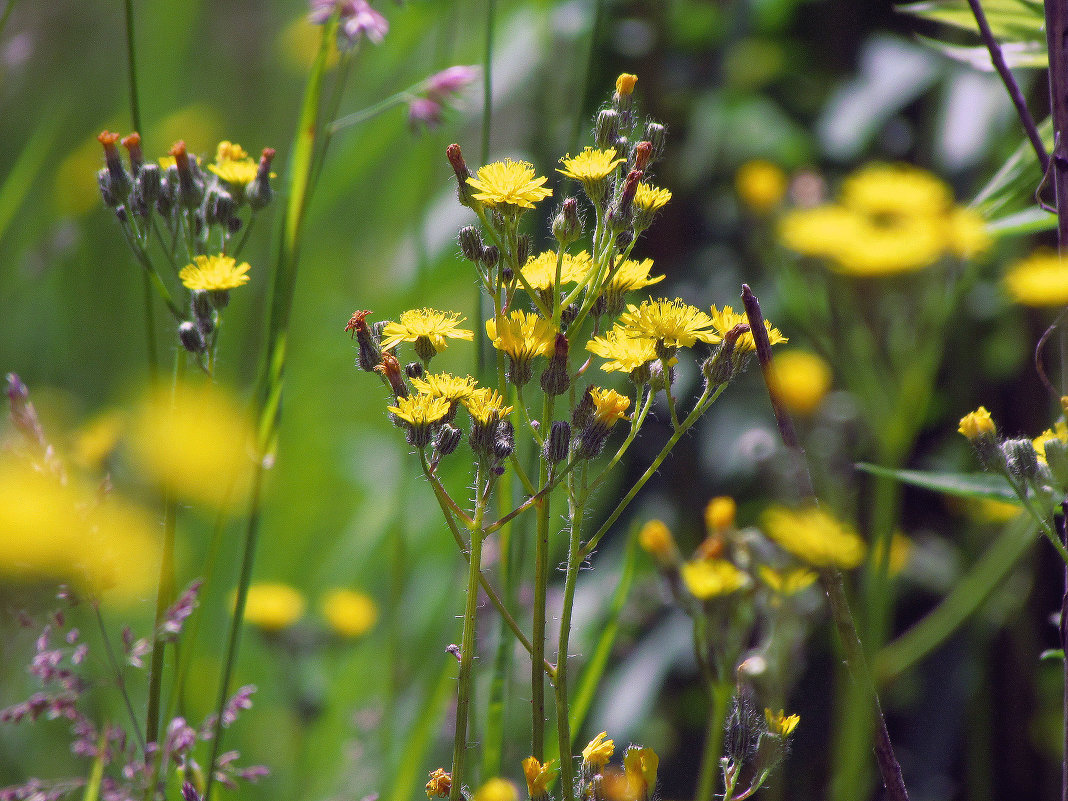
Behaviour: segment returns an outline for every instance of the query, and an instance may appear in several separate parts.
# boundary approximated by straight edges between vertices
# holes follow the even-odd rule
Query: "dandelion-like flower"
[[[740,324],[748,324],[748,318],[744,312],[734,312],[733,307],[728,305],[719,310],[715,306],[711,306],[711,316],[717,336],[714,341],[720,341],[729,332]],[[755,351],[755,341],[750,330],[737,339],[734,347],[735,353],[749,353]],[[784,343],[788,341],[777,328],[772,327],[769,321],[765,319],[764,324],[768,333],[770,344],[774,345]]]
[[[1063,420],[1057,422],[1054,428],[1046,430],[1032,441],[1037,457],[1043,462],[1047,461],[1045,452],[1046,444],[1052,441],[1058,441],[1061,443],[1068,444],[1068,425]]]
[[[735,189],[742,202],[750,209],[758,214],[765,214],[776,208],[782,201],[788,187],[788,177],[779,166],[766,161],[756,160],[743,164],[735,174]]]
[[[719,342],[719,335],[712,331],[713,321],[708,315],[676,298],[670,301],[663,299],[644,301],[639,307],[629,303],[619,322],[628,330],[628,335],[653,339],[663,348],[691,347],[697,340],[710,343]]]
[[[635,74],[622,73],[617,77],[616,84],[616,94],[620,96],[628,96],[632,94],[638,78]]]
[[[513,407],[505,405],[502,396],[495,390],[483,387],[475,390],[462,402],[474,421],[483,425],[487,425],[505,416],[511,412]]]
[[[779,226],[779,239],[788,248],[804,256],[831,258],[836,254],[841,243],[858,237],[862,228],[862,217],[839,205],[833,204],[809,209],[799,209],[788,212],[783,218]]]
[[[251,266],[247,263],[237,264],[234,258],[224,255],[194,256],[194,262],[181,269],[179,277],[185,287],[194,291],[226,291],[240,286],[248,282],[249,278],[247,274]]]
[[[446,373],[426,374],[421,378],[415,378],[411,379],[412,386],[419,392],[435,397],[443,398],[452,403],[463,401],[478,387],[475,379],[469,376],[459,377]]]
[[[491,207],[503,206],[515,209],[533,208],[535,203],[551,195],[552,191],[541,186],[547,181],[547,177],[536,177],[534,166],[526,162],[508,159],[486,165],[479,169],[476,176],[467,178],[467,182],[475,191],[474,198]]]
[[[952,193],[947,185],[931,173],[906,164],[871,164],[852,173],[842,184],[840,195],[841,201],[846,207],[867,215],[876,216],[889,216],[936,217],[947,213],[953,204]]]
[[[640,547],[655,558],[659,563],[666,566],[673,563],[678,553],[677,547],[670,529],[662,520],[653,519],[646,522],[639,531],[638,540]]]
[[[649,275],[654,264],[652,259],[646,259],[639,261],[627,259],[618,264],[606,279],[603,286],[605,313],[611,316],[615,316],[621,313],[624,307],[624,296],[626,292],[645,288],[663,281],[666,276],[662,275],[653,277]]]
[[[532,376],[532,360],[537,356],[549,356],[553,353],[556,332],[552,325],[543,318],[533,313],[529,314],[521,310],[514,310],[506,317],[501,317],[499,321],[495,319],[486,320],[486,331],[494,347],[508,355],[510,361],[509,368],[509,379],[518,386],[525,384]]]
[[[558,254],[554,251],[546,251],[527,261],[521,270],[523,276],[534,290],[539,292],[548,292],[552,290],[556,275]],[[564,254],[561,268],[560,285],[575,283],[583,279],[591,268],[591,260],[588,252],[582,251],[575,254]]]
[[[659,761],[658,756],[652,748],[644,747],[630,746],[624,756],[624,771],[628,789],[639,799],[646,799],[651,797],[655,787]]]
[[[378,608],[372,599],[365,594],[349,589],[340,588],[328,592],[321,601],[321,610],[323,617],[333,631],[343,637],[354,638],[366,633],[376,624],[378,617]]]
[[[777,570],[767,565],[760,565],[758,569],[759,576],[766,586],[778,595],[789,596],[799,593],[815,582],[817,575],[814,571],[803,567],[797,567],[781,570]]]
[[[626,411],[631,403],[630,398],[612,389],[603,389],[595,387],[590,390],[594,406],[594,422],[610,427],[622,419],[629,419]]]
[[[566,156],[560,160],[564,169],[557,168],[558,172],[581,183],[587,195],[594,204],[600,204],[604,197],[607,187],[607,180],[620,164],[625,163],[625,159],[616,157],[616,151],[612,148],[603,150],[587,147],[575,157]]]
[[[996,427],[988,410],[981,406],[963,417],[960,421],[958,431],[971,441],[984,437],[993,437],[996,433]]]
[[[586,345],[587,350],[608,360],[600,368],[607,372],[619,372],[634,373],[657,359],[656,340],[648,337],[634,336],[621,326],[616,325],[603,336],[593,338]]]
[[[587,745],[582,751],[583,765],[596,772],[603,768],[613,756],[614,750],[614,741],[607,738],[607,731],[602,731],[591,741]]]
[[[1034,307],[1056,307],[1068,304],[1068,263],[1052,250],[1041,250],[1013,266],[1004,277],[1004,283],[1010,297],[1019,304]]]
[[[429,444],[432,434],[432,427],[443,420],[450,412],[451,404],[446,398],[420,393],[415,395],[399,398],[396,406],[388,407],[388,411],[408,424],[409,440],[414,447],[422,448]]]
[[[774,506],[765,511],[761,521],[764,532],[785,550],[816,567],[834,567],[849,569],[856,567],[864,560],[865,544],[852,528],[817,507],[790,508]]]
[[[805,416],[811,415],[819,406],[832,384],[832,372],[827,362],[815,353],[802,350],[788,350],[777,355],[772,362],[768,379],[777,399],[783,403],[791,412]]]
[[[306,600],[300,592],[290,585],[277,582],[264,582],[251,585],[247,594],[243,620],[247,623],[268,632],[280,631],[296,623],[303,616],[306,606]]]
[[[751,583],[750,576],[725,559],[700,559],[700,560],[688,562],[681,567],[680,575],[687,588],[694,597],[703,600],[730,594],[746,587]]]
[[[208,166],[208,170],[214,173],[221,179],[236,188],[243,188],[255,180],[258,169],[258,165],[239,144],[223,140],[218,144],[217,149],[215,163]]]
[[[388,350],[403,341],[413,342],[418,356],[425,361],[446,348],[448,339],[473,340],[473,332],[458,327],[466,318],[454,312],[444,312],[426,308],[404,311],[400,316],[399,322],[388,322],[383,330],[381,346],[383,350]]]
[[[672,195],[669,190],[644,183],[638,183],[632,203],[634,216],[633,225],[636,233],[640,233],[650,226],[657,212],[670,200]]]
[[[765,708],[765,718],[769,731],[773,734],[784,738],[789,736],[797,726],[800,720],[800,716],[796,714],[786,716],[784,710],[780,709],[776,714],[771,709]]]

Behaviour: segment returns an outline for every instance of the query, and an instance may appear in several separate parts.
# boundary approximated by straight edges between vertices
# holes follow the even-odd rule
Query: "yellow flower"
[[[718,335],[709,330],[714,323],[709,316],[679,299],[669,301],[665,299],[649,299],[637,307],[629,303],[619,322],[629,330],[628,335],[653,339],[665,348],[690,347],[698,340],[711,343],[718,342]]]
[[[425,361],[446,348],[448,338],[472,341],[474,332],[457,327],[467,319],[454,312],[443,312],[427,308],[403,311],[398,322],[388,322],[383,329],[381,346],[382,350],[388,350],[403,341],[413,342],[418,356]]]
[[[627,96],[631,94],[638,79],[636,75],[627,73],[622,73],[617,77],[616,84],[616,92],[621,96]]]
[[[770,732],[781,737],[788,737],[794,730],[797,726],[800,720],[800,716],[796,714],[786,716],[784,710],[780,709],[776,714],[771,709],[765,708],[765,718]]]
[[[534,290],[541,292],[551,291],[556,277],[557,255],[556,251],[546,251],[527,261],[521,271],[524,277]],[[565,253],[563,258],[560,281],[561,285],[572,283],[582,280],[587,274],[590,268],[590,257],[587,252],[583,251],[573,255]]]
[[[429,780],[425,787],[428,798],[448,798],[451,792],[452,779],[451,774],[440,768],[438,768],[429,774]]]
[[[610,316],[614,316],[623,311],[623,296],[626,292],[644,288],[658,283],[664,280],[664,275],[650,277],[650,273],[653,266],[653,259],[639,261],[627,259],[616,265],[615,269],[606,277],[603,287],[606,308],[605,313]]]
[[[73,460],[83,468],[98,468],[114,451],[120,442],[126,423],[126,415],[117,409],[100,414],[84,426],[78,434],[73,447]]]
[[[674,562],[678,552],[677,547],[670,530],[661,520],[654,519],[646,522],[639,532],[638,537],[639,545],[659,562],[666,565]]]
[[[1053,251],[1041,250],[1013,266],[1004,277],[1004,284],[1012,299],[1021,304],[1034,307],[1061,306],[1068,304],[1068,264]]]
[[[633,202],[636,209],[646,213],[655,213],[670,201],[672,194],[669,190],[653,186],[641,181],[637,186]]]
[[[590,392],[594,406],[594,416],[597,423],[610,427],[621,419],[629,419],[625,410],[630,406],[631,401],[629,397],[622,395],[613,389],[604,389],[593,387]]]
[[[161,388],[149,394],[133,417],[127,444],[138,465],[150,478],[181,498],[222,509],[232,509],[242,504],[250,483],[253,461],[250,455],[255,432],[243,408],[229,395],[212,384],[188,381],[173,389]]]
[[[243,620],[247,623],[268,632],[280,631],[292,625],[303,616],[306,606],[305,598],[300,592],[288,584],[272,582],[265,582],[250,585],[247,596]]]
[[[480,388],[473,391],[469,397],[462,401],[473,419],[483,425],[488,425],[492,420],[502,418],[511,412],[513,407],[504,405],[501,395],[496,391],[490,388]]]
[[[236,264],[235,259],[221,254],[210,256],[196,256],[193,263],[186,266],[179,271],[179,277],[185,287],[195,291],[223,291],[236,288],[248,282],[249,278],[247,273],[250,268],[248,263]]]
[[[748,324],[748,317],[743,313],[735,313],[732,306],[727,305],[720,310],[713,306],[711,308],[711,318],[716,334],[712,342],[718,342],[739,324]],[[738,337],[735,346],[735,353],[750,353],[755,351],[755,341],[750,330]],[[770,344],[774,346],[788,341],[777,328],[772,327],[769,321],[765,319],[764,324],[768,333]]]
[[[615,326],[602,337],[595,337],[586,344],[586,349],[597,355],[609,360],[602,365],[601,369],[607,372],[617,371],[631,373],[657,359],[656,339],[632,336],[621,326]]]
[[[530,756],[523,760],[522,765],[527,784],[530,799],[545,798],[548,794],[548,786],[555,778],[558,772],[558,768],[552,766],[555,760],[551,760],[547,763],[543,764],[534,757]]]
[[[560,160],[565,168],[556,170],[565,176],[581,182],[584,186],[597,184],[601,183],[614,172],[618,165],[625,163],[626,159],[622,158],[616,158],[616,151],[611,148],[603,150],[586,147],[580,154],[574,157],[566,156]]]
[[[513,207],[517,210],[523,208],[533,208],[534,203],[552,195],[552,191],[542,187],[548,178],[535,176],[534,166],[526,162],[508,159],[501,162],[495,162],[484,166],[478,170],[477,177],[469,177],[466,182],[476,190],[473,197],[487,205],[493,207],[500,205]]]
[[[95,597],[106,591],[114,589],[105,599],[123,602],[143,600],[152,589],[154,575],[158,575],[159,550],[154,516],[125,500],[115,492],[102,494],[99,485],[68,476],[65,481],[7,453],[0,452],[0,583],[9,584],[12,579],[35,581],[46,579],[70,582]]]
[[[632,790],[639,799],[650,797],[655,787],[659,760],[657,755],[652,748],[640,748],[636,746],[630,746],[624,754],[624,771],[628,787]]]
[[[787,174],[778,166],[767,161],[755,160],[743,164],[735,173],[735,188],[741,201],[753,211],[759,214],[764,214],[776,208],[782,201],[788,186]]]
[[[849,569],[857,566],[864,560],[865,544],[851,527],[839,521],[818,507],[787,508],[780,506],[774,506],[766,510],[762,518],[762,525],[766,534],[788,552],[817,567],[834,567]]]
[[[853,240],[858,237],[863,222],[860,216],[839,205],[827,205],[814,208],[794,210],[787,213],[779,224],[779,240],[788,248],[802,255],[816,257],[830,257],[837,253],[842,242]]]
[[[751,583],[750,576],[725,559],[702,559],[685,563],[680,570],[681,578],[692,595],[702,600],[729,594],[746,587]]]
[[[832,377],[830,366],[817,354],[802,350],[788,350],[777,355],[772,361],[769,380],[777,398],[792,412],[805,416],[811,415],[818,407],[831,387]]]
[[[958,432],[973,441],[981,437],[993,437],[996,433],[996,427],[989,412],[981,405],[978,409],[966,415],[960,420]]]
[[[1053,440],[1059,440],[1060,442],[1068,444],[1068,425],[1063,420],[1056,422],[1054,429],[1048,429],[1031,442],[1039,458],[1042,462],[1046,462],[1045,447],[1046,443]]]
[[[428,426],[440,421],[448,414],[450,403],[447,398],[420,393],[415,395],[399,398],[396,406],[387,407],[389,411],[401,419],[415,427]]]
[[[218,143],[216,151],[216,162],[231,161],[238,161],[250,158],[249,154],[238,144],[224,140]]]
[[[987,230],[985,219],[976,211],[970,208],[958,207],[951,212],[949,220],[949,251],[963,260],[973,258],[989,250],[992,244],[992,238]]]
[[[802,591],[813,584],[818,575],[813,571],[803,567],[798,567],[781,570],[777,570],[766,565],[759,565],[758,572],[761,579],[774,593],[784,596],[790,596]]]
[[[535,313],[529,313],[516,309],[507,316],[500,319],[501,324],[499,328],[495,319],[489,319],[486,323],[487,334],[495,348],[504,352],[517,361],[526,361],[538,356],[548,356],[553,354],[556,331],[550,323]]]
[[[842,239],[835,250],[830,266],[841,273],[862,277],[879,277],[924,269],[936,263],[945,251],[947,243],[947,222],[942,218],[909,215],[893,217],[865,217],[858,220],[853,235]]]
[[[614,741],[607,738],[607,731],[602,731],[591,741],[587,745],[582,752],[583,764],[596,772],[603,768],[611,758],[614,752]]]
[[[347,589],[340,588],[328,592],[321,601],[321,611],[325,620],[333,631],[344,637],[358,637],[368,632],[377,622],[378,608],[372,599],[365,594]]]
[[[843,182],[840,193],[841,202],[849,208],[867,215],[876,216],[898,216],[935,217],[946,214],[950,210],[953,200],[949,187],[933,174],[906,164],[877,164],[866,166],[854,172]]]
[[[422,378],[415,378],[411,379],[412,386],[419,392],[431,396],[445,399],[452,403],[468,398],[477,387],[477,381],[470,376],[458,377],[445,372],[436,374],[427,374]]]
[[[486,781],[472,797],[472,801],[518,801],[518,792],[515,786],[511,782],[504,779],[495,777]]]
[[[214,173],[220,178],[235,187],[244,187],[251,183],[256,177],[258,165],[240,145],[226,141],[221,141],[217,147],[215,163],[208,166],[208,170]]]
[[[710,534],[724,533],[734,527],[737,505],[733,498],[729,496],[718,496],[711,499],[706,506],[704,511],[706,527]]]
[[[911,539],[902,533],[895,531],[891,538],[888,565],[888,575],[897,576],[906,566],[912,553],[913,543]],[[879,565],[882,558],[882,548],[877,545],[871,552],[871,564]]]

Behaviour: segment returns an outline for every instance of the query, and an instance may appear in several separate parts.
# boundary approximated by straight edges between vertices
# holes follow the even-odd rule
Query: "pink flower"
[[[443,95],[459,92],[468,85],[476,80],[479,74],[479,68],[475,66],[454,65],[429,77],[426,82],[426,90],[430,98],[441,100]]]
[[[413,129],[417,128],[421,124],[429,128],[434,128],[442,122],[442,106],[433,99],[418,97],[409,101],[409,122]]]
[[[356,44],[361,36],[365,36],[376,44],[381,43],[389,28],[388,21],[365,0],[311,0],[310,21],[315,24],[325,24],[336,11],[340,11],[340,24],[339,35],[345,45],[350,47]]]

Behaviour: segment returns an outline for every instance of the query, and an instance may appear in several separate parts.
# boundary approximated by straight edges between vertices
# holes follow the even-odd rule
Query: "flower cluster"
[[[861,277],[875,277],[918,271],[932,266],[944,258],[971,259],[990,247],[990,239],[981,216],[972,209],[955,205],[949,188],[932,174],[904,164],[874,164],[861,169],[845,178],[837,202],[788,212],[781,218],[779,234],[784,245],[802,255],[822,259],[833,269],[843,274]]]

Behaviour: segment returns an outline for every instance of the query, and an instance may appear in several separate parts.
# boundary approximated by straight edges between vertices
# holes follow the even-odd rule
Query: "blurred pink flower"
[[[375,44],[381,43],[389,28],[388,21],[365,0],[311,0],[310,5],[311,9],[309,18],[312,23],[322,24],[329,20],[336,10],[340,10],[340,34],[351,48],[363,34]]]

